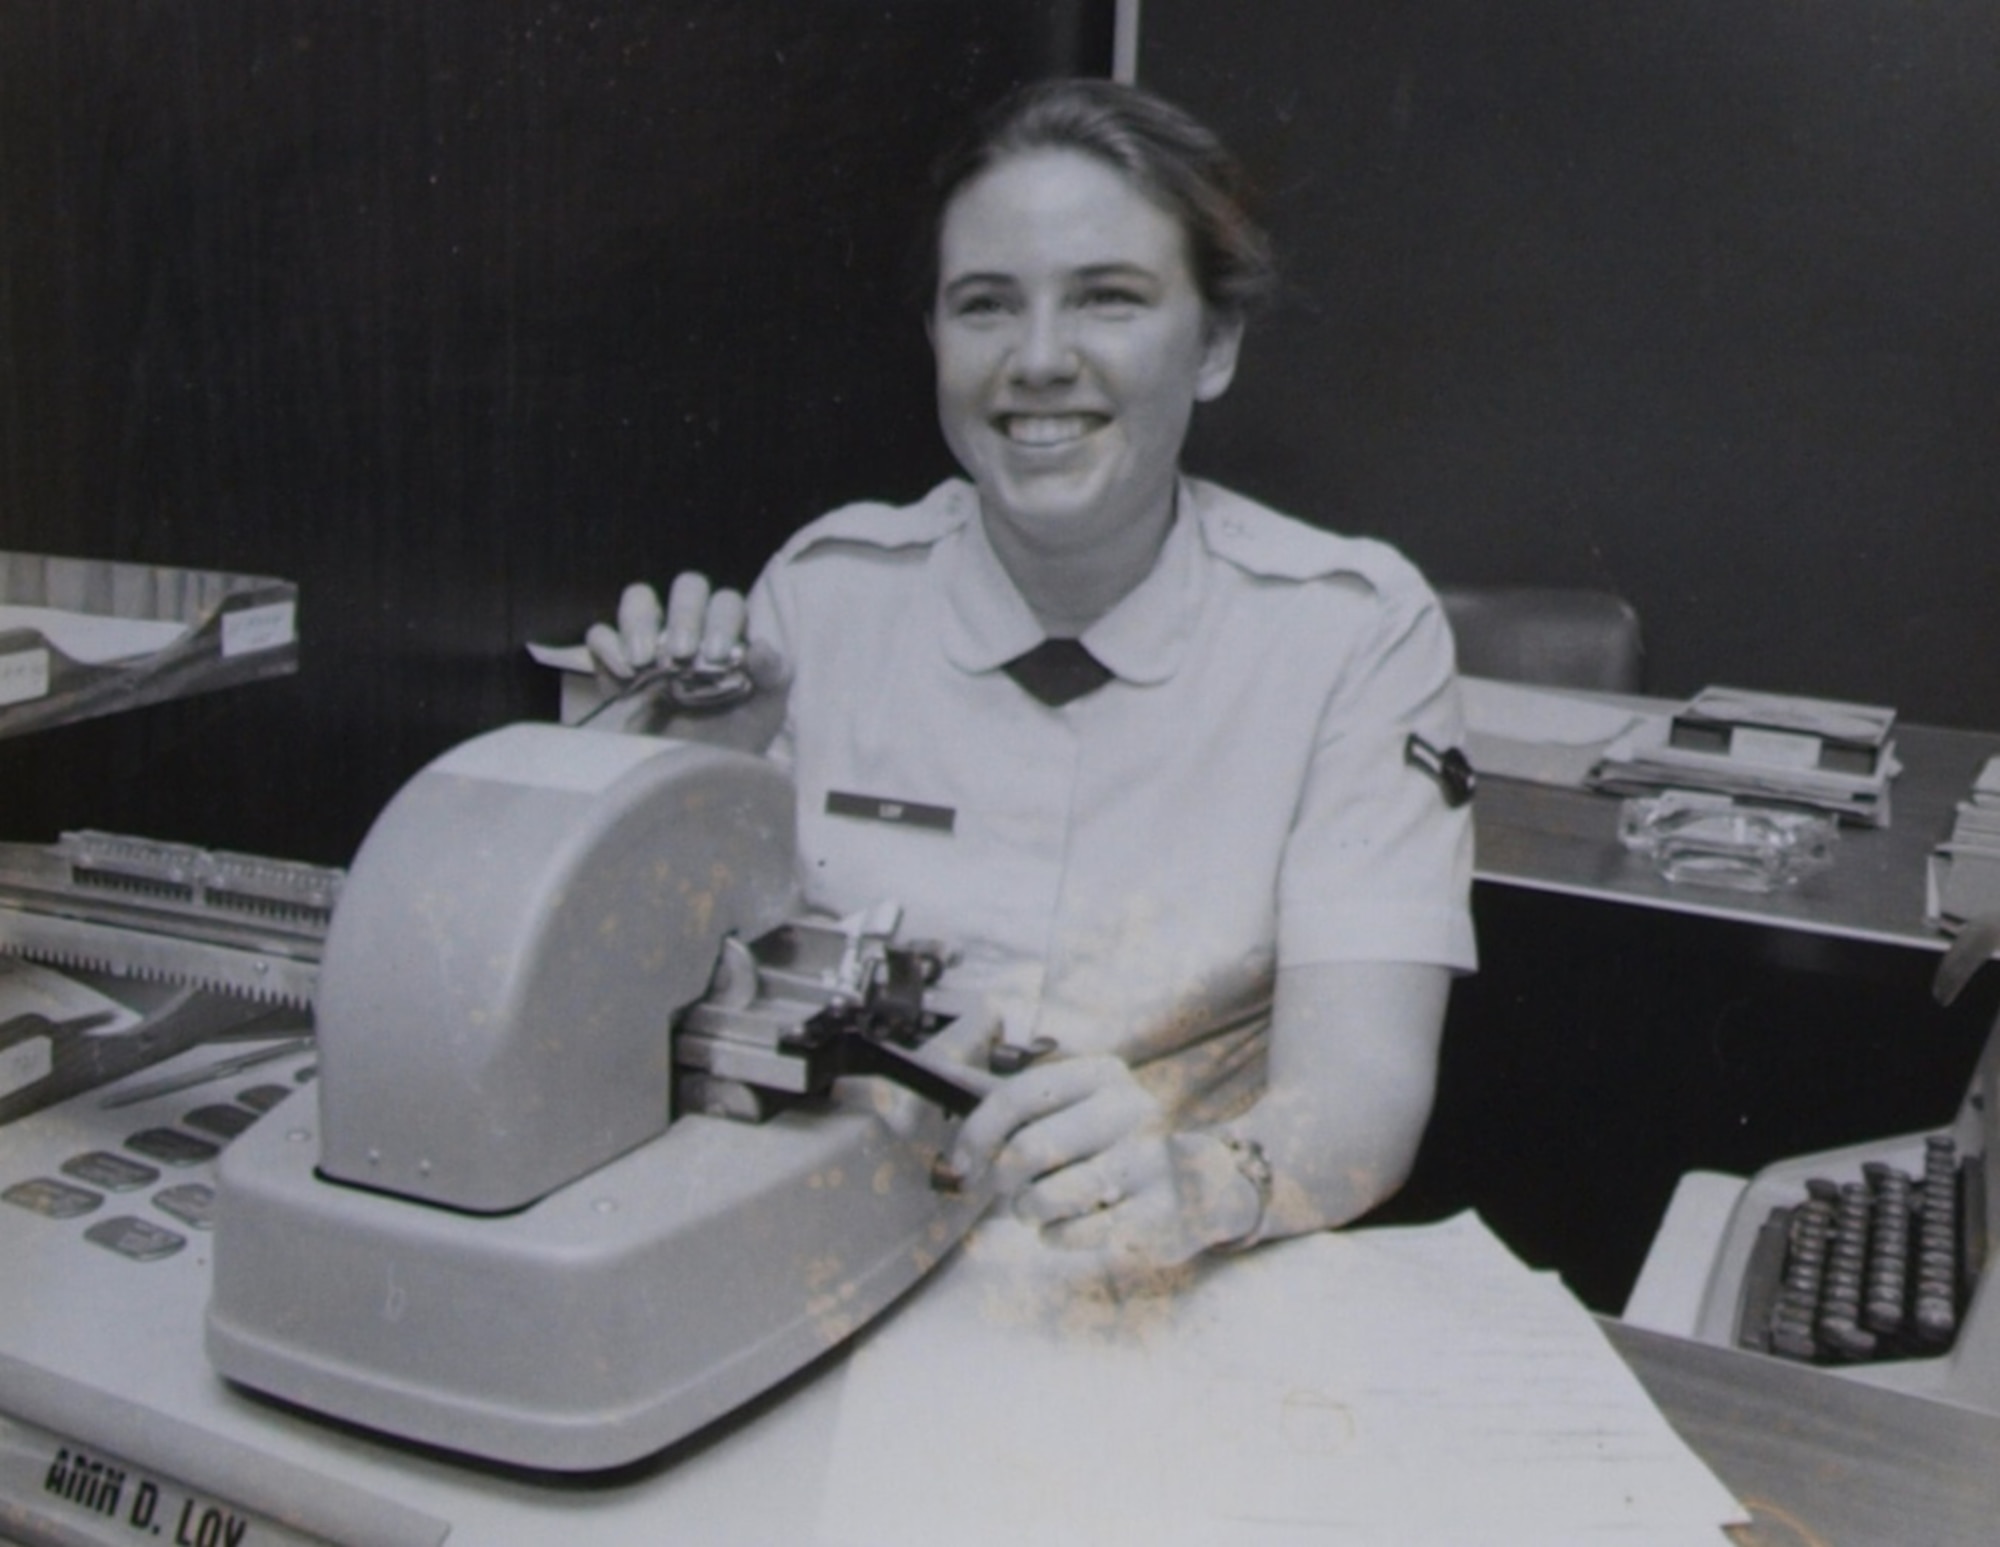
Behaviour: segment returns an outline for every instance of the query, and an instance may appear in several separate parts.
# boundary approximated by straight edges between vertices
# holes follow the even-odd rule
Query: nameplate
[[[291,645],[296,639],[296,602],[288,600],[222,612],[220,652],[226,659]]]
[[[948,833],[953,831],[956,813],[952,808],[841,791],[829,791],[825,803],[826,814]]]

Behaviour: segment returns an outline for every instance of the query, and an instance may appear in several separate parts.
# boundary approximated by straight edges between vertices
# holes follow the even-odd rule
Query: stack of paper
[[[1590,1318],[1553,1276],[1528,1271],[1470,1214],[1439,1226],[1317,1234],[1206,1264],[1183,1282],[1140,1290],[1062,1274],[1064,1254],[1007,1219],[992,1222],[857,1351],[846,1376],[818,1539],[822,1547],[1060,1547],[1142,1542],[1151,1547],[1255,1547],[1259,1544],[1647,1544],[1723,1547],[1723,1526],[1747,1517],[1674,1433]]]
[[[1854,823],[1887,826],[1890,782],[1898,769],[1893,740],[1893,709],[1711,686],[1666,720],[1647,722],[1613,743],[1591,777],[1594,786],[1624,794],[1675,787],[1826,810]]]
[[[1581,789],[1611,741],[1632,731],[1648,717],[1633,707],[1560,690],[1467,676],[1459,679],[1467,731],[1466,750],[1478,773]]]
[[[2000,755],[1988,760],[1977,775],[1970,796],[1957,805],[1953,829],[1948,839],[1938,846],[1932,858],[1930,920],[1936,926],[1955,932],[1974,919],[2000,916]]]

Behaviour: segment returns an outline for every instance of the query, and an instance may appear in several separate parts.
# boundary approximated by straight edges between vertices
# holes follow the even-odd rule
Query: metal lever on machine
[[[991,1079],[982,1081],[978,1070],[966,1066],[948,1075],[870,1029],[865,1010],[829,1010],[814,1018],[801,1034],[785,1039],[780,1048],[806,1062],[809,1086],[815,1093],[826,1090],[837,1078],[853,1075],[873,1075],[888,1078],[955,1117],[971,1112],[991,1087]]]
[[[924,991],[941,973],[938,957],[922,949],[881,948],[868,956],[866,969],[854,972],[854,942],[851,938],[843,975],[861,996],[844,995],[779,1042],[780,1051],[804,1062],[808,1092],[823,1094],[837,1078],[848,1075],[879,1075],[895,1082],[957,1117],[976,1107],[990,1086],[975,1069],[961,1065],[948,1072],[918,1059],[912,1051],[939,1028],[939,1018],[924,1009]]]
[[[884,907],[831,926],[796,920],[751,946],[735,939],[725,941],[708,996],[685,1012],[674,1032],[682,1109],[758,1122],[794,1104],[824,1100],[843,1076],[872,1075],[896,1082],[949,1115],[962,1115],[978,1104],[996,1080],[1055,1050],[1050,1038],[1025,1047],[991,1040],[992,1027],[981,1025],[979,1042],[957,1035],[954,1055],[926,1051],[927,1044],[968,1012],[947,993],[935,1002],[927,996],[946,970],[942,949],[930,943],[891,944],[895,911]],[[981,1047],[980,1066],[958,1061]]]
[[[942,964],[937,956],[921,948],[882,950],[868,972],[865,998],[840,1000],[811,1018],[798,1032],[780,1038],[779,1050],[805,1062],[809,1092],[823,1094],[838,1077],[869,1074],[889,1079],[956,1117],[971,1112],[999,1079],[1054,1051],[1054,1041],[1042,1038],[1028,1048],[1000,1042],[988,1052],[986,1069],[956,1063],[946,1068],[919,1058],[914,1051],[940,1027],[939,1018],[924,1008],[924,989],[938,979]]]

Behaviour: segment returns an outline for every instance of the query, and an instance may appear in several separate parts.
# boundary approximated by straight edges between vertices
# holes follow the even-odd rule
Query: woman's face
[[[1194,403],[1220,396],[1233,376],[1241,326],[1210,319],[1190,268],[1180,223],[1112,167],[1078,151],[1051,149],[1012,155],[961,188],[945,211],[940,233],[939,284],[929,324],[936,360],[940,419],[947,444],[979,489],[985,514],[1039,547],[1076,549],[1169,511],[1180,450]]]

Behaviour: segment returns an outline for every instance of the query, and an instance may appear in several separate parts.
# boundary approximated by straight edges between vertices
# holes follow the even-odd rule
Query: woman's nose
[[[1077,372],[1078,365],[1075,341],[1069,317],[1057,307],[1032,307],[1024,314],[1022,329],[1014,349],[1013,372],[1017,379],[1031,383],[1066,380]]]

